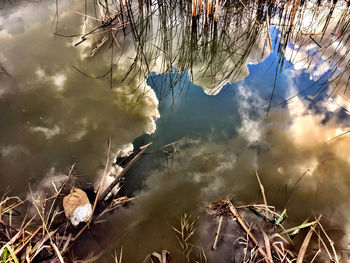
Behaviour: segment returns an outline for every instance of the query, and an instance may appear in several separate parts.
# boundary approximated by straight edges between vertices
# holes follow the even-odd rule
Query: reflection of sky
[[[318,87],[308,89],[303,95],[280,107],[272,107],[269,118],[264,119],[273,87],[278,58],[276,49],[260,64],[249,65],[249,76],[239,83],[227,84],[221,92],[214,96],[207,96],[200,87],[190,83],[186,77],[184,90],[180,94],[181,84],[175,87],[175,100],[173,105],[171,94],[167,97],[159,97],[161,117],[157,122],[157,129],[154,134],[140,137],[136,143],[151,140],[155,142],[155,148],[186,136],[192,138],[175,157],[171,180],[165,186],[163,163],[157,159],[150,163],[139,162],[128,177],[129,189],[137,188],[142,180],[148,188],[140,193],[140,201],[136,200],[133,209],[122,210],[132,219],[120,221],[125,224],[148,217],[148,224],[129,236],[131,243],[129,256],[133,257],[132,251],[139,241],[141,250],[162,248],[162,234],[170,229],[167,219],[172,216],[176,217],[185,211],[193,212],[203,201],[229,194],[236,194],[238,199],[245,201],[259,201],[257,184],[252,174],[257,167],[260,172],[268,194],[269,203],[278,205],[279,210],[285,207],[286,196],[285,187],[290,187],[303,172],[310,170],[309,175],[295,193],[295,198],[288,208],[293,222],[299,222],[309,216],[312,209],[326,213],[336,205],[340,208],[349,198],[349,172],[350,142],[347,136],[328,145],[324,142],[346,129],[348,117],[343,109],[336,115],[324,111],[332,109],[338,112],[340,102],[334,99],[335,106],[325,102],[326,96],[320,96],[316,104],[310,104],[311,96]],[[152,133],[155,128],[152,121],[158,116],[156,100],[143,100],[136,103],[135,96],[125,96],[133,87],[120,87],[114,90],[109,89],[108,81],[87,79],[71,68],[73,64],[86,65],[81,62],[81,52],[69,45],[71,40],[52,38],[50,25],[38,25],[27,28],[20,26],[1,31],[3,39],[0,59],[5,58],[5,65],[18,76],[19,85],[8,79],[0,79],[6,84],[2,99],[0,143],[1,147],[0,171],[2,179],[17,178],[14,184],[21,185],[27,177],[40,175],[52,165],[63,168],[75,162],[85,173],[95,173],[105,152],[104,146],[108,137],[118,146],[145,132]],[[291,62],[285,61],[286,69],[277,74],[276,89],[271,105],[275,105],[313,84],[308,70],[301,67],[298,71]],[[147,81],[156,91],[162,85],[168,86],[169,78],[154,74]],[[89,60],[88,70],[96,73],[107,60],[104,56]],[[79,16],[66,14],[65,20],[80,24]],[[339,213],[338,221],[342,221],[346,215]],[[147,241],[150,234],[160,238]],[[304,209],[297,207],[303,201]],[[167,207],[172,207],[171,213],[167,213]],[[161,207],[164,211],[158,219]]]
[[[276,68],[278,59],[277,45],[272,54],[266,58],[263,62],[248,66],[250,74],[243,80],[238,83],[226,84],[220,93],[214,96],[210,96],[203,93],[200,88],[189,81],[187,75],[183,78],[182,82],[176,85],[174,91],[174,97],[170,94],[166,97],[158,96],[160,103],[159,109],[162,116],[157,122],[157,132],[151,137],[155,141],[161,141],[165,143],[179,139],[186,135],[206,134],[213,131],[211,130],[224,131],[232,136],[237,134],[236,128],[240,125],[239,107],[241,100],[238,90],[238,86],[243,86],[257,97],[261,98],[261,105],[251,105],[251,114],[264,114],[268,107],[276,76],[276,71],[278,71],[275,91],[272,101],[272,106],[275,106],[292,96],[302,91],[307,87],[312,87],[303,92],[300,97],[304,100],[311,101],[310,96],[314,94],[316,88],[314,81],[310,79],[309,74],[304,71],[297,72],[293,70],[293,64],[286,60],[284,64],[285,69],[281,72]],[[169,86],[170,78],[165,75],[158,75],[154,73],[148,80],[148,84],[156,90],[162,85]],[[317,100],[324,100],[326,96],[322,96]],[[287,107],[284,102],[283,107]]]
[[[212,128],[219,130],[229,130],[233,133],[233,129],[232,125],[237,121],[237,109],[232,98],[234,98],[235,89],[228,89],[219,93],[218,95],[212,96],[205,94],[201,88],[190,83],[187,78],[185,85],[185,89],[180,93],[176,90],[176,95],[174,103],[170,94],[167,98],[162,98],[159,108],[165,115],[157,121],[157,129],[154,141],[158,142],[158,135],[161,143],[168,141],[176,140],[189,135],[201,134],[210,132]],[[156,85],[161,82],[162,77],[152,76],[153,82],[149,81],[148,82],[151,86]],[[181,88],[178,84],[175,89]]]
[[[189,141],[184,142],[175,156],[172,168],[167,173],[163,154],[158,158],[144,158],[128,176],[128,189],[136,189],[138,184],[145,179],[143,183],[144,189],[139,193],[140,199],[136,201],[133,210],[124,210],[118,217],[139,218],[136,229],[146,229],[145,236],[150,235],[154,237],[152,244],[145,243],[140,232],[131,230],[122,242],[127,254],[128,244],[132,247],[147,248],[154,247],[161,248],[165,241],[168,249],[176,250],[176,245],[162,235],[169,235],[169,225],[175,224],[181,213],[197,213],[197,209],[203,205],[203,201],[233,195],[236,203],[261,202],[261,197],[254,173],[258,168],[267,196],[268,203],[276,206],[279,211],[286,207],[289,190],[305,171],[306,175],[297,186],[287,206],[289,216],[288,221],[293,225],[299,224],[314,213],[318,214],[322,213],[326,219],[325,224],[331,223],[334,230],[330,233],[333,238],[343,238],[337,225],[346,223],[348,216],[344,209],[349,199],[350,181],[348,175],[350,171],[350,141],[347,136],[326,145],[326,141],[348,128],[348,116],[338,107],[334,107],[333,113],[328,105],[326,93],[313,102],[312,97],[315,91],[312,87],[300,96],[279,107],[272,107],[269,116],[265,117],[275,79],[276,62],[278,58],[276,50],[263,63],[249,66],[250,74],[241,82],[228,85],[216,96],[208,96],[198,87],[186,81],[189,88],[178,95],[182,85],[176,86],[174,105],[171,97],[161,97],[159,109],[162,117],[157,121],[157,131],[149,136],[143,136],[135,142],[154,141],[157,147],[187,136]],[[314,84],[306,70],[294,71],[291,62],[285,61],[287,68],[278,74],[272,105],[276,105],[293,95]],[[213,237],[204,224],[200,231],[201,239],[196,241],[206,248],[210,246],[206,242]],[[154,88],[169,80],[167,76],[154,75],[148,83]],[[223,253],[221,258],[222,262],[230,261],[230,255]],[[153,226],[153,218],[159,216],[163,219]],[[216,254],[206,251],[209,258],[213,255],[217,262]],[[139,255],[128,255],[128,259],[136,259]]]

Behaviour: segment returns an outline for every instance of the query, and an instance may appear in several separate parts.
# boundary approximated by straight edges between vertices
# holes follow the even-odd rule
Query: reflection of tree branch
[[[326,142],[326,144],[334,140],[347,134],[350,133],[350,130],[347,131],[342,133],[330,139]]]
[[[310,34],[305,37],[305,32],[313,32],[313,30],[301,27],[305,12],[309,12],[315,20],[319,18],[320,7],[311,9],[306,5],[298,5],[299,0],[290,2],[284,1],[267,5],[259,1],[241,2],[234,2],[228,1],[222,8],[217,20],[207,13],[205,0],[196,12],[196,16],[192,16],[191,5],[185,5],[180,1],[172,1],[166,4],[155,2],[138,3],[131,1],[115,3],[115,10],[107,2],[95,4],[100,8],[103,23],[95,27],[85,34],[70,35],[82,37],[79,43],[87,40],[88,35],[100,32],[110,31],[110,27],[118,27],[118,30],[123,29],[125,41],[131,35],[136,53],[131,64],[122,78],[121,82],[125,81],[127,85],[136,80],[140,82],[151,75],[151,71],[156,65],[159,76],[157,85],[153,85],[156,92],[159,97],[171,95],[174,103],[175,91],[181,93],[185,86],[189,87],[189,82],[185,81],[188,75],[191,81],[201,80],[205,81],[210,93],[216,93],[226,82],[238,79],[258,39],[262,37],[266,29],[267,37],[262,46],[262,59],[267,49],[272,50],[272,42],[269,32],[269,25],[274,24],[280,29],[281,37],[276,36],[274,44],[277,48],[278,60],[277,66],[280,72],[292,66],[285,63],[285,52],[291,40],[296,44],[290,59],[294,60],[303,47],[308,44],[310,38],[319,48],[307,54],[306,58],[300,60],[305,62],[304,68],[310,68],[317,57],[324,54],[327,48],[333,45],[334,41],[348,41],[345,35],[349,23],[344,12],[341,21],[337,25],[338,30],[344,33],[336,38],[332,38],[328,41],[322,41]],[[102,78],[113,72],[113,67],[117,64],[113,58],[115,51],[112,52],[110,70],[101,76],[95,77],[76,69],[85,76],[92,78]],[[331,10],[322,20],[325,29],[329,25]],[[276,88],[276,77],[267,113],[273,105],[273,99]],[[120,40],[114,32],[109,32],[109,39],[113,39],[117,44]],[[336,58],[338,66],[344,62],[344,58]],[[141,85],[130,92],[135,93]],[[117,50],[121,57],[124,53]],[[328,3],[331,9],[334,3]],[[274,23],[270,23],[270,18],[274,19]],[[144,95],[141,89],[140,98]],[[339,52],[343,47],[339,44]],[[109,81],[113,81],[112,73]],[[155,78],[148,78],[153,82]]]
[[[80,73],[87,77],[94,79],[100,79],[106,77],[110,72],[110,70],[107,71],[107,72],[100,76],[92,76],[82,71],[73,65],[72,67]]]
[[[0,9],[4,9],[5,6],[5,2],[7,1],[12,7],[13,4],[11,0],[4,0],[3,0],[3,4],[1,8]]]

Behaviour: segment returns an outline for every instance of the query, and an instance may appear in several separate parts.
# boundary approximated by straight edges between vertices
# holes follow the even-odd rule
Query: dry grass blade
[[[16,208],[24,203],[19,197],[8,197],[4,199],[6,200],[1,201],[0,206],[0,216],[4,214],[10,213],[12,211]],[[12,204],[8,205],[6,204],[12,200],[16,201]]]
[[[266,257],[269,262],[273,262],[271,250],[271,246],[270,241],[267,235],[264,231],[262,231],[264,239],[265,244],[266,256]]]
[[[301,263],[303,262],[306,251],[311,239],[312,235],[314,231],[314,228],[310,228],[310,229],[303,242],[298,254],[297,258],[296,263]]]
[[[324,235],[326,236],[327,240],[328,240],[333,252],[335,262],[338,263],[339,263],[338,255],[337,255],[334,245],[334,243],[330,238],[326,232],[323,227],[318,220],[317,222]],[[332,258],[331,260],[333,260]]]
[[[309,223],[305,222],[298,226],[287,229],[280,233],[283,234],[290,233],[294,234],[299,232],[302,229],[307,228],[313,226],[318,222],[316,221],[314,221]]]
[[[123,253],[123,248],[121,248],[119,258],[118,257],[118,256],[115,252],[115,263],[122,263]]]
[[[267,219],[268,217],[268,210],[269,212],[268,208],[267,201],[264,188],[263,184],[262,184],[259,176],[257,171],[256,170],[256,175],[259,185],[263,199],[265,207],[265,215]]]
[[[331,262],[339,263],[339,259],[336,255],[336,251],[333,242],[320,224],[320,220],[322,216],[320,216],[312,222],[308,223],[306,219],[301,225],[283,231],[278,233],[276,228],[266,228],[268,232],[257,222],[251,221],[252,219],[247,214],[247,220],[251,222],[249,226],[243,219],[238,212],[236,208],[229,199],[225,200],[220,200],[210,203],[207,210],[210,215],[223,217],[224,215],[229,216],[228,211],[231,215],[231,218],[234,218],[244,231],[246,236],[239,235],[236,240],[240,245],[244,245],[244,247],[239,247],[237,252],[241,255],[241,262],[247,262],[252,263],[264,261],[270,263],[276,262],[299,263],[305,262],[306,258],[306,253],[309,247],[314,233],[319,237],[318,242],[319,246],[318,250],[310,250],[310,258],[311,262],[315,262],[316,258],[321,254],[321,243],[327,253]],[[289,237],[289,233],[296,235],[300,229],[310,228],[303,241],[299,250],[295,251],[295,246]],[[328,246],[332,246],[333,256],[321,236],[321,234],[325,236],[329,242]],[[260,234],[256,234],[254,230],[254,236],[251,229],[256,229],[260,227]],[[262,237],[265,248],[264,250],[259,241]],[[256,247],[252,248],[247,245],[252,242]],[[240,206],[240,208],[247,208],[254,205],[246,205],[244,206]],[[307,259],[309,260],[309,254]]]
[[[15,252],[16,255],[31,241],[42,228],[43,227],[40,227],[32,234],[31,235],[20,248],[18,248]]]
[[[151,254],[147,255],[143,262],[144,263],[151,261],[151,263],[169,263],[170,261],[170,257],[169,259],[170,254],[169,251],[163,249],[162,254],[156,253],[158,252],[152,252]]]
[[[190,262],[190,255],[192,251],[193,247],[193,246],[190,242],[190,241],[193,236],[195,232],[195,228],[194,226],[197,221],[197,217],[187,216],[189,215],[185,214],[181,217],[180,224],[180,228],[171,227],[178,234],[176,237],[181,247],[181,251],[185,258],[186,262]]]
[[[54,242],[52,241],[51,243],[54,249],[54,250],[58,257],[60,262],[63,263],[64,263],[63,257],[62,256],[59,250]]]
[[[321,249],[318,249],[316,253],[310,262],[311,263],[312,263],[316,260],[317,256],[321,253]]]

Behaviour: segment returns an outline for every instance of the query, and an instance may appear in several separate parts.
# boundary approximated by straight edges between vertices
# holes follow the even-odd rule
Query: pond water
[[[253,2],[256,8],[249,12],[241,7],[241,13],[223,9],[218,22],[206,27],[200,18],[194,27],[187,4],[163,6],[158,3],[146,4],[132,3],[134,23],[127,22],[124,32],[120,24],[113,39],[109,30],[103,28],[96,33],[86,35],[86,40],[79,38],[102,23],[97,18],[102,6],[88,1],[66,1],[56,3],[16,1],[12,4],[4,0],[0,15],[0,193],[26,195],[29,184],[50,191],[51,181],[60,180],[74,163],[78,180],[94,182],[101,176],[106,158],[107,139],[111,139],[112,158],[122,149],[135,148],[153,141],[150,153],[167,144],[182,139],[171,159],[162,152],[144,155],[126,175],[125,193],[137,196],[131,205],[120,209],[108,217],[108,221],[91,230],[95,239],[86,238],[77,252],[82,258],[89,252],[107,250],[104,260],[110,263],[113,252],[123,247],[125,262],[142,262],[147,254],[164,249],[171,251],[175,263],[183,260],[172,226],[178,227],[183,213],[199,217],[194,243],[203,248],[210,262],[234,262],[231,249],[222,245],[218,251],[210,251],[217,221],[210,222],[203,208],[207,202],[231,195],[238,204],[261,203],[262,199],[255,173],[257,171],[264,186],[268,203],[280,211],[287,209],[291,226],[300,224],[307,218],[322,214],[332,238],[338,241],[344,263],[347,258],[349,222],[347,206],[350,199],[350,140],[346,133],[350,127],[348,87],[349,76],[348,63],[348,9],[342,5],[336,6],[331,21],[327,21],[328,9],[314,11],[312,2],[305,3],[305,10],[296,19],[297,32],[290,32],[282,26],[277,14],[266,26],[266,9]],[[327,29],[320,33],[327,23]]]

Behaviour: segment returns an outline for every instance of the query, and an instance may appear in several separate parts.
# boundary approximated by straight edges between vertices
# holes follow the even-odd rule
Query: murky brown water
[[[158,117],[157,102],[153,95],[141,99],[137,102],[140,92],[139,90],[128,96],[135,88],[136,84],[117,86],[113,89],[109,89],[109,79],[99,79],[87,78],[73,68],[73,66],[97,75],[105,73],[109,68],[106,61],[109,57],[102,54],[91,59],[82,60],[83,48],[74,48],[72,38],[54,37],[52,25],[46,21],[53,18],[53,5],[41,3],[23,3],[24,7],[12,7],[2,19],[1,44],[1,63],[9,75],[2,73],[1,78],[2,95],[1,99],[2,109],[0,114],[3,126],[1,130],[1,172],[2,176],[1,189],[5,189],[11,181],[11,188],[26,190],[28,178],[41,178],[50,167],[56,167],[58,171],[63,171],[73,163],[78,163],[80,173],[88,178],[92,179],[100,165],[106,149],[107,139],[112,138],[114,150],[141,134],[153,132],[155,128],[154,119]],[[63,28],[69,27],[65,32],[80,29],[81,16],[71,11],[80,7],[80,3],[62,2],[63,6],[60,16]],[[116,79],[118,74],[125,67],[124,62],[115,68]],[[24,18],[34,11],[39,13],[29,21]]]
[[[261,21],[259,10],[254,10],[256,21],[250,21],[250,13],[243,11],[238,20],[235,15],[229,15],[234,23],[220,22],[206,31],[201,27],[194,33],[190,15],[182,13],[179,7],[158,10],[142,24],[137,24],[133,32],[129,26],[125,36],[121,30],[117,35],[118,44],[107,43],[90,58],[90,52],[109,33],[103,30],[77,46],[80,37],[69,36],[87,32],[98,22],[91,18],[84,20],[85,7],[89,15],[94,16],[94,3],[75,1],[59,1],[59,17],[56,25],[56,3],[39,2],[33,3],[19,1],[11,5],[5,1],[0,13],[0,159],[1,193],[26,193],[31,178],[32,184],[50,188],[49,182],[68,170],[74,162],[81,180],[96,181],[104,165],[107,140],[111,137],[113,153],[143,134],[154,134],[141,138],[137,145],[152,140],[157,145],[166,144],[186,136],[177,153],[170,168],[166,168],[163,155],[148,155],[131,172],[129,184],[138,198],[129,206],[118,210],[104,223],[92,230],[96,240],[87,237],[86,246],[78,248],[80,256],[86,256],[89,251],[107,250],[105,261],[110,263],[112,252],[123,248],[125,262],[142,262],[147,254],[164,249],[171,251],[175,263],[183,260],[172,226],[178,226],[182,214],[200,215],[197,234],[193,242],[204,249],[209,261],[228,262],[234,258],[229,245],[221,244],[221,249],[212,253],[209,248],[214,239],[213,224],[208,221],[202,206],[207,202],[230,195],[239,204],[262,202],[255,174],[257,170],[265,187],[268,202],[280,211],[287,207],[290,225],[300,224],[306,218],[322,214],[332,236],[344,250],[348,248],[348,215],[350,159],[349,137],[345,136],[328,141],[349,129],[347,88],[348,84],[347,26],[331,21],[325,38],[317,33],[322,25],[315,26],[317,19],[304,19],[310,24],[297,24],[301,30],[315,33],[312,37],[292,34],[287,40],[284,29],[271,27],[269,33]],[[277,87],[272,102],[273,106],[298,93],[303,93],[279,107],[272,107],[266,118],[266,113],[277,74]],[[306,87],[325,81],[328,77],[331,84],[329,89],[318,95],[324,86]],[[283,72],[276,71],[282,65],[276,62],[284,55],[286,60]],[[149,9],[143,7],[135,17],[146,16]],[[336,9],[333,15],[340,17],[344,9]],[[148,78],[150,72],[155,72],[160,79]],[[272,26],[277,26],[278,18],[272,20]],[[317,45],[322,45],[321,51],[316,52]],[[346,263],[347,254],[343,252],[343,259]],[[147,8],[156,10],[157,4]],[[301,182],[293,188],[304,173]],[[322,74],[335,71],[331,76]],[[227,82],[236,84],[223,87]]]

